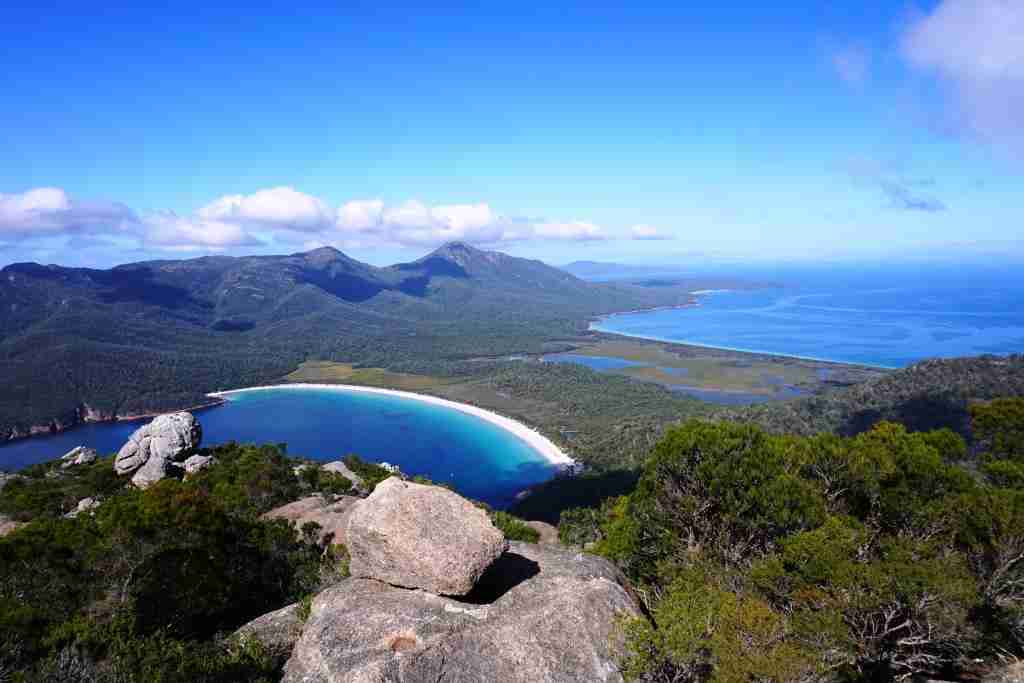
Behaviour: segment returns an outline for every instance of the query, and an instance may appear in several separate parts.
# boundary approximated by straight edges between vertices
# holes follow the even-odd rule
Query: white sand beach
[[[472,415],[504,429],[523,441],[552,464],[565,468],[574,466],[576,462],[551,441],[540,433],[515,420],[481,408],[428,395],[404,391],[352,385],[297,383],[290,384],[259,386],[209,393],[211,397],[223,398],[238,393],[266,390],[310,390],[330,390],[390,395],[402,398],[420,401],[455,410]]]

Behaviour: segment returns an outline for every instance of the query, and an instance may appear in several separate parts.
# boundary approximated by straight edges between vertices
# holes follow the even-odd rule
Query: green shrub
[[[117,476],[113,468],[113,458],[98,458],[95,462],[63,469],[58,461],[36,465],[32,476],[11,479],[0,491],[0,513],[21,521],[42,517],[56,518],[76,508],[79,500],[87,497],[100,498],[110,496],[124,487],[125,481]]]
[[[559,541],[566,545],[581,547],[599,540],[602,518],[600,511],[594,508],[570,508],[561,513],[558,525]]]
[[[524,521],[517,518],[503,511],[494,511],[490,513],[491,519],[495,526],[503,532],[506,538],[511,541],[522,541],[530,543],[537,543],[540,538],[540,533],[536,530],[526,525]]]
[[[378,465],[364,461],[358,456],[354,454],[349,454],[344,457],[343,461],[352,472],[361,478],[368,492],[372,492],[377,484],[393,475],[386,469]]]
[[[630,653],[624,665],[630,677],[654,680],[790,680],[829,670],[850,678],[876,677],[883,679],[944,671],[969,657],[1021,651],[1019,619],[1024,603],[1024,490],[1005,486],[1017,482],[1009,460],[989,460],[987,483],[961,465],[967,455],[961,439],[951,432],[914,433],[888,422],[854,438],[773,436],[749,426],[692,422],[669,430],[654,450],[632,495],[606,501],[601,510],[568,514],[564,533],[593,534],[587,526],[599,519],[597,551],[616,561],[638,585],[652,617],[632,621],[625,627]],[[990,424],[987,438],[1009,454],[1013,442]]]

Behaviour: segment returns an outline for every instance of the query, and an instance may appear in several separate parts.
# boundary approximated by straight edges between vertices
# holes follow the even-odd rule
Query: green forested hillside
[[[1024,355],[1006,357],[990,356],[926,360],[883,377],[837,391],[799,401],[771,403],[722,413],[727,416],[757,423],[774,431],[809,435],[823,431],[849,435],[860,433],[881,420],[897,421],[912,430],[950,428],[964,435],[968,433],[970,401],[1024,395]]]
[[[194,405],[210,390],[278,379],[309,358],[445,374],[460,360],[542,351],[544,341],[581,332],[591,316],[616,310],[686,301],[685,290],[590,284],[543,264],[457,243],[446,245],[419,261],[383,268],[362,264],[330,248],[283,257],[217,257],[131,264],[108,270],[74,269],[18,263],[0,270],[0,374],[6,383],[0,395],[0,437],[27,433],[31,427],[73,424],[89,412],[104,416],[144,413]]]

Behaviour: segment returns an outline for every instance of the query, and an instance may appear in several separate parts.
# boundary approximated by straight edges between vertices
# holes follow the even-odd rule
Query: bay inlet
[[[369,461],[397,464],[405,473],[451,484],[460,493],[502,509],[511,505],[520,491],[547,480],[572,463],[571,459],[543,435],[512,419],[479,408],[426,395],[357,386],[298,384],[248,388],[211,394],[226,400],[223,404],[195,412],[204,429],[204,446],[235,441],[245,443],[285,443],[290,456],[322,461],[336,460],[352,452]],[[59,457],[75,446],[86,445],[106,455],[115,452],[144,421],[87,424],[55,435],[24,439],[0,446],[0,469],[13,470]]]

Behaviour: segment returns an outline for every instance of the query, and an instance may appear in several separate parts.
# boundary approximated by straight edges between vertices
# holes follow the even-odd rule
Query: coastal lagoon
[[[450,483],[462,494],[503,509],[514,502],[516,494],[555,475],[560,465],[511,431],[468,412],[395,394],[324,388],[285,386],[227,394],[225,404],[195,412],[203,427],[203,444],[208,446],[233,441],[255,443],[286,443],[289,455],[323,461],[336,460],[351,452],[373,462],[385,461],[399,466],[404,473]],[[11,470],[59,457],[78,444],[93,447],[103,454],[114,453],[144,421],[88,424],[56,435],[24,439],[0,446],[0,469]]]
[[[782,286],[748,291],[716,291],[699,294],[699,306],[611,315],[591,325],[594,330],[677,343],[892,368],[904,367],[925,358],[1024,353],[1024,278],[1017,269],[969,267],[951,269],[903,267],[899,269],[849,270],[812,269],[795,272],[751,272],[750,279],[783,280]]]

